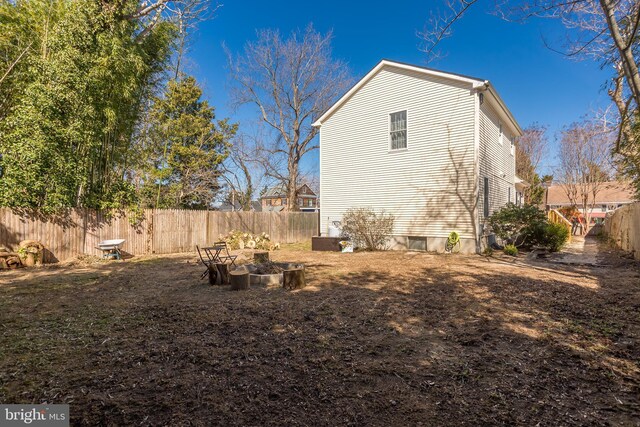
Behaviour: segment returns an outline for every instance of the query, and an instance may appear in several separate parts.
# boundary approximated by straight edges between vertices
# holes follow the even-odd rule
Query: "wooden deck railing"
[[[564,226],[569,232],[569,238],[568,242],[571,242],[572,234],[572,226],[571,222],[564,217],[560,212],[552,208],[547,215],[550,222],[560,224]]]

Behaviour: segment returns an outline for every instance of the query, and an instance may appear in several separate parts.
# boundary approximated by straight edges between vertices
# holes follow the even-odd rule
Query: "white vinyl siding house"
[[[494,107],[483,102],[480,108],[480,125],[479,176],[480,194],[484,194],[484,184],[488,178],[489,186],[489,216],[508,202],[515,202],[515,151],[512,155],[511,143],[520,130],[502,123]],[[484,209],[479,209],[479,224],[484,224]],[[499,134],[502,129],[502,136]]]
[[[517,124],[505,124],[504,144],[499,145],[499,122],[513,120],[507,112],[495,113],[502,102],[489,89],[488,82],[383,60],[313,125],[320,126],[320,162],[321,232],[326,233],[331,222],[339,220],[347,209],[354,207],[370,207],[392,213],[395,217],[394,237],[391,243],[394,248],[423,247],[427,250],[443,250],[447,237],[451,231],[459,232],[465,252],[477,251],[483,222],[482,178],[486,175],[495,191],[489,191],[489,209],[494,211],[508,196],[499,192],[509,183],[513,186],[515,162],[510,150],[509,135],[519,135]],[[479,93],[484,93],[484,102],[480,103]],[[502,156],[501,147],[508,156]]]

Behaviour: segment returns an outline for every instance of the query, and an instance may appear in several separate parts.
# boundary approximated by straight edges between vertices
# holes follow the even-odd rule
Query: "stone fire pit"
[[[282,271],[285,270],[304,268],[304,264],[294,263],[285,263],[269,262],[264,264],[246,264],[238,267],[236,270],[244,270],[248,272],[251,285],[263,285],[267,286],[272,285],[282,285],[283,281],[283,275]]]

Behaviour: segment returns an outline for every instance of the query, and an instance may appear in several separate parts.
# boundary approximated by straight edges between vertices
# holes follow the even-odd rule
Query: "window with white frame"
[[[503,128],[502,123],[499,123],[499,140],[498,140],[501,145],[503,144]]]
[[[510,139],[511,145],[511,155],[514,156],[515,154],[515,137],[511,137]]]
[[[390,149],[392,150],[407,149],[407,110],[393,113],[390,114]]]

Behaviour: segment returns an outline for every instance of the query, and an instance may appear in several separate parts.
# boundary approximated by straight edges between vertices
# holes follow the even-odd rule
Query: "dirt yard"
[[[31,270],[0,272],[0,403],[69,403],[74,425],[500,425],[640,425],[640,269],[638,264],[609,254],[604,266],[582,267],[507,258],[398,252],[345,254],[284,250],[271,254],[275,260],[307,263],[308,288],[297,291],[260,287],[238,293],[197,280],[202,270],[192,255],[135,258],[124,262],[79,263]]]

